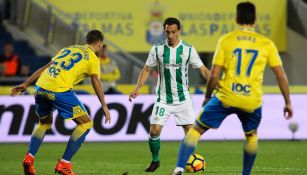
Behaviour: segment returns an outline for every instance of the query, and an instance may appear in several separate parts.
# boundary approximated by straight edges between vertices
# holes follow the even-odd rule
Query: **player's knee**
[[[256,153],[258,148],[258,137],[256,132],[252,132],[254,133],[246,134],[245,133],[246,141],[245,148],[244,148],[247,152],[252,153]]]
[[[52,114],[50,115],[48,115],[44,117],[39,119],[40,123],[44,124],[48,125],[47,124],[51,125],[53,121],[53,119]]]
[[[195,129],[193,128],[191,128],[188,132],[184,140],[185,143],[192,146],[196,146],[201,136],[201,133]]]
[[[157,138],[161,135],[159,133],[155,132],[150,132],[150,138]]]
[[[257,130],[253,130],[245,133],[245,137],[250,137],[254,135],[257,135]]]
[[[86,129],[91,129],[93,126],[93,122],[91,119],[90,121],[82,124],[80,125]]]
[[[49,123],[45,123],[39,122],[38,127],[38,128],[43,130],[47,130],[51,128],[51,124]]]
[[[151,128],[150,131],[150,137],[153,138],[161,136],[160,135],[161,130],[155,128]]]
[[[158,138],[160,136],[160,132],[156,130],[151,130],[150,133],[150,137],[153,138]]]

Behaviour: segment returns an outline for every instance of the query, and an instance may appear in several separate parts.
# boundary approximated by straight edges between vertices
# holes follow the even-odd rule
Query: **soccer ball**
[[[204,159],[201,155],[197,154],[192,154],[189,158],[186,165],[186,171],[190,173],[198,172],[200,171],[204,171],[205,167],[206,167],[206,163]]]

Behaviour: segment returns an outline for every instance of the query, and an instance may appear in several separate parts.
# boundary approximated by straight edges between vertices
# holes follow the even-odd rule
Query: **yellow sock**
[[[51,124],[45,124],[39,123],[39,124],[35,130],[33,131],[32,135],[35,137],[42,139],[44,136],[46,131],[51,128]]]
[[[188,145],[196,147],[195,146],[197,145],[199,138],[200,140],[201,135],[198,131],[193,128],[191,128],[188,132],[185,138],[184,142]]]
[[[256,153],[258,149],[258,139],[257,134],[253,134],[251,135],[245,135],[246,139],[246,144],[245,142],[244,150],[249,153]]]
[[[93,123],[91,120],[90,122],[82,124],[80,124],[76,127],[71,136],[70,140],[68,142],[66,149],[62,158],[65,160],[70,161],[71,159],[79,149],[84,141],[86,137],[93,125]]]
[[[80,124],[76,127],[71,136],[71,138],[75,141],[81,137],[86,131],[92,128],[93,124],[92,120],[91,122],[86,123],[82,124]]]
[[[35,156],[35,155],[37,152],[39,148],[40,147],[45,135],[46,131],[51,128],[51,124],[45,124],[39,123],[35,130],[33,131],[31,139],[29,145],[28,151],[31,155]]]

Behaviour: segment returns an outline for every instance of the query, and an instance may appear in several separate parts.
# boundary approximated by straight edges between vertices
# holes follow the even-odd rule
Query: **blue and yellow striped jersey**
[[[63,92],[68,90],[72,88],[76,84],[83,80],[86,76],[94,74],[100,75],[100,62],[96,55],[95,55],[94,51],[92,47],[88,45],[75,45],[61,49],[59,53],[54,57],[52,59],[53,64],[48,67],[41,75],[38,80],[36,84],[37,85],[47,90],[55,92]]]
[[[221,80],[219,81],[216,96],[227,106],[235,107],[243,109],[247,111],[251,111],[262,105],[262,88],[263,76],[266,64],[267,64],[271,67],[280,66],[282,63],[276,47],[272,41],[265,37],[255,32],[253,28],[241,27],[239,29],[223,36],[220,39],[215,52],[213,60],[213,65],[223,66],[223,75]]]

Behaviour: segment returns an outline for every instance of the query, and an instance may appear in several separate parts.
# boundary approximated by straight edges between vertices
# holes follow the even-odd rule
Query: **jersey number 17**
[[[246,71],[246,75],[249,77],[251,73],[252,67],[254,65],[255,61],[258,56],[258,50],[248,49],[244,49],[245,53],[251,55],[247,70]],[[238,60],[237,61],[236,70],[236,74],[239,75],[241,74],[242,57],[242,49],[240,48],[238,48],[233,51],[234,56],[235,55],[236,55]]]

